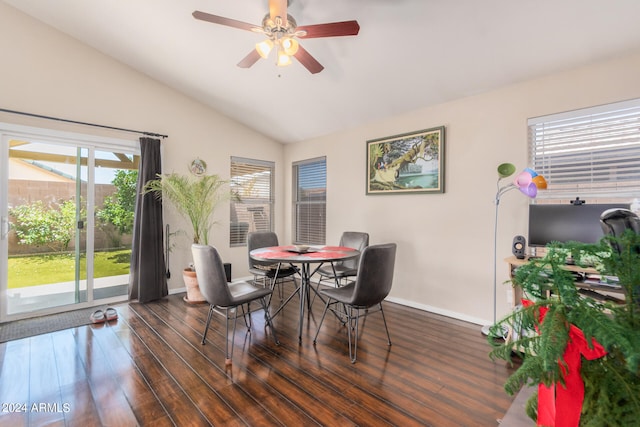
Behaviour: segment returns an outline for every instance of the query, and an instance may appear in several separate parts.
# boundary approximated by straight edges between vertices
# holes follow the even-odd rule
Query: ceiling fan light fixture
[[[281,66],[286,66],[291,65],[292,62],[290,56],[285,53],[281,51],[281,52],[278,53],[278,56],[277,65],[283,67]]]
[[[289,37],[284,37],[281,41],[281,45],[285,54],[291,56],[295,55],[299,49],[299,45],[298,41],[293,38]]]
[[[256,44],[256,50],[260,56],[264,59],[266,59],[273,48],[274,44],[273,43],[270,39],[266,39],[261,42]]]
[[[255,45],[255,50],[252,50],[236,65],[241,68],[250,68],[261,58],[267,59],[271,51],[276,50],[276,66],[286,66],[292,63],[292,56],[312,74],[320,73],[324,68],[316,59],[299,44],[297,38],[307,39],[358,35],[360,27],[356,20],[309,25],[298,27],[295,19],[286,12],[291,0],[268,0],[269,12],[264,15],[261,26],[255,25],[241,21],[196,10],[191,14],[195,19],[234,28],[262,34],[268,39]]]

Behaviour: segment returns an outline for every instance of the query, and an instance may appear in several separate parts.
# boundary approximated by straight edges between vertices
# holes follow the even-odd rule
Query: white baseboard
[[[387,301],[418,309],[429,312],[460,320],[479,325],[484,325],[490,323],[488,320],[482,319],[475,317],[466,315],[461,313],[448,310],[444,310],[440,308],[424,304],[422,304],[399,298],[389,297],[385,299]]]
[[[479,325],[493,324],[488,320],[466,315],[461,313],[448,310],[444,310],[440,308],[424,304],[416,303],[416,302],[399,298],[387,297],[387,301],[429,312]],[[253,276],[248,276],[235,279],[238,281],[249,281],[253,280]],[[312,278],[312,282],[317,283],[317,281]]]
[[[168,294],[171,295],[177,294],[180,293],[184,293],[186,292],[186,288],[184,287],[180,288],[173,288],[168,290]]]

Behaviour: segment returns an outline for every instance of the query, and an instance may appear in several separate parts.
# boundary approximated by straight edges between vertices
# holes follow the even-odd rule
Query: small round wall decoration
[[[206,162],[198,158],[191,162],[189,169],[194,175],[199,176],[203,175],[206,173],[206,169],[207,167]]]

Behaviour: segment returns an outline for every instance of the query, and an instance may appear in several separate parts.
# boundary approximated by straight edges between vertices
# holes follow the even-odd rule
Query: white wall
[[[398,246],[395,279],[390,299],[483,324],[493,318],[493,236],[497,165],[504,162],[512,162],[520,169],[527,166],[527,118],[633,98],[640,97],[640,53],[504,88],[499,90],[416,111],[339,133],[285,147],[285,164],[326,154],[328,171],[327,241],[336,243],[344,230],[369,231],[372,243],[396,242]],[[365,196],[366,140],[446,125],[445,194]],[[511,243],[514,235],[527,233],[527,198],[515,191],[505,195],[500,204],[498,242],[498,314],[507,313],[507,286],[502,283],[508,279],[508,267],[502,260],[511,255]],[[292,189],[284,188],[289,201]],[[373,98],[370,102],[385,102]]]
[[[276,171],[282,168],[283,149],[281,144],[253,131],[201,104],[174,91],[142,74],[31,18],[0,2],[0,108],[170,135],[163,143],[164,172],[187,172],[187,165],[197,157],[207,162],[209,172],[228,178],[230,171],[230,155],[276,161]],[[234,264],[234,277],[247,275],[246,248],[229,248],[229,209],[227,204],[217,213],[222,224],[213,230],[213,245],[218,246],[224,260]],[[0,113],[0,122],[21,124],[45,128],[51,128],[87,134],[105,135],[125,139],[138,139],[136,134],[107,132],[94,128]],[[172,289],[183,288],[180,271],[191,260],[189,239],[183,237],[176,240],[176,246],[170,258],[172,275],[169,285]],[[186,224],[169,211],[165,218],[173,229],[184,228]],[[277,211],[282,212],[282,194],[276,190]],[[276,232],[284,228],[284,221],[280,218],[276,222]],[[276,178],[276,189],[283,188],[281,175]]]

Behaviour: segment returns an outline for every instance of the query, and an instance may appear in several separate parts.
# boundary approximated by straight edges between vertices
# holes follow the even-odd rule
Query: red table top
[[[292,263],[299,262],[311,263],[312,262],[325,262],[343,260],[357,257],[361,253],[353,248],[334,246],[310,246],[308,252],[299,252],[293,244],[288,246],[282,246],[268,247],[256,249],[250,252],[250,256],[257,260],[263,261],[286,262]]]

